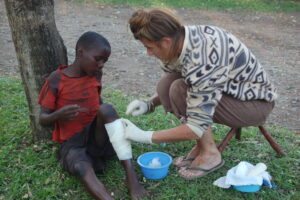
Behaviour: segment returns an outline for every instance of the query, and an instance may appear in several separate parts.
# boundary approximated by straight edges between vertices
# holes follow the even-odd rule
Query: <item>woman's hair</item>
[[[167,9],[154,8],[149,10],[140,9],[133,13],[133,14],[129,20],[129,24],[131,31],[133,34],[135,39],[139,40],[146,39],[151,42],[155,42],[159,41],[162,37],[169,37],[173,38],[173,42],[172,47],[177,47],[180,37],[184,32],[184,27],[180,21],[175,14],[171,11]],[[175,54],[176,48],[172,48],[174,52],[169,52],[169,57],[173,57]]]

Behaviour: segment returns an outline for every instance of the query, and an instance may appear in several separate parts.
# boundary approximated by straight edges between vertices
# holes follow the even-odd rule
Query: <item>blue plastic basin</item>
[[[238,191],[243,192],[250,192],[248,193],[252,192],[256,192],[260,190],[261,186],[259,185],[246,185],[242,186],[234,186],[232,187]]]
[[[145,178],[149,179],[153,179],[156,180],[164,178],[168,173],[169,167],[172,162],[172,157],[166,153],[160,152],[149,152],[139,156],[137,160],[138,165],[141,167],[141,170]],[[161,163],[161,167],[149,167],[149,165],[154,158],[158,158],[160,163]]]

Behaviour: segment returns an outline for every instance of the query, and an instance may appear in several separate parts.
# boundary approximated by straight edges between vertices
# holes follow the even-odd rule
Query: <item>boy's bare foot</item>
[[[139,183],[137,174],[134,170],[134,168],[132,164],[132,160],[130,159],[126,160],[122,160],[121,162],[124,167],[124,168],[126,171],[127,187],[128,187],[131,198],[131,199],[136,200],[140,199],[144,197],[149,196],[149,194],[140,183]]]
[[[138,200],[142,198],[147,197],[149,196],[149,192],[137,181],[133,181],[133,183],[129,183],[128,181],[128,186],[130,195],[132,200]]]

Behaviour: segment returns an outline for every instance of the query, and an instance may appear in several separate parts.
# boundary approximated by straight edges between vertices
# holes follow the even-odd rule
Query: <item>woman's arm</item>
[[[152,136],[152,142],[155,143],[174,142],[184,141],[191,140],[195,140],[200,138],[186,125],[180,125],[180,126],[165,130],[163,130],[155,131]]]
[[[122,120],[125,127],[125,137],[133,141],[144,143],[155,143],[174,142],[192,140],[199,139],[200,137],[193,132],[191,128],[190,127],[186,125],[182,125],[177,127],[165,130],[153,131],[146,131],[142,130],[139,128],[129,120],[123,118]]]

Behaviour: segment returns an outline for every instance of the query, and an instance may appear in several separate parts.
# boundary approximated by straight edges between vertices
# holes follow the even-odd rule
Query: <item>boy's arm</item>
[[[53,125],[55,122],[59,120],[68,121],[74,120],[79,113],[80,112],[80,108],[78,105],[72,104],[74,105],[68,105],[61,108],[57,110],[52,110],[41,106],[41,109],[39,119],[40,124],[45,126],[49,125]]]

